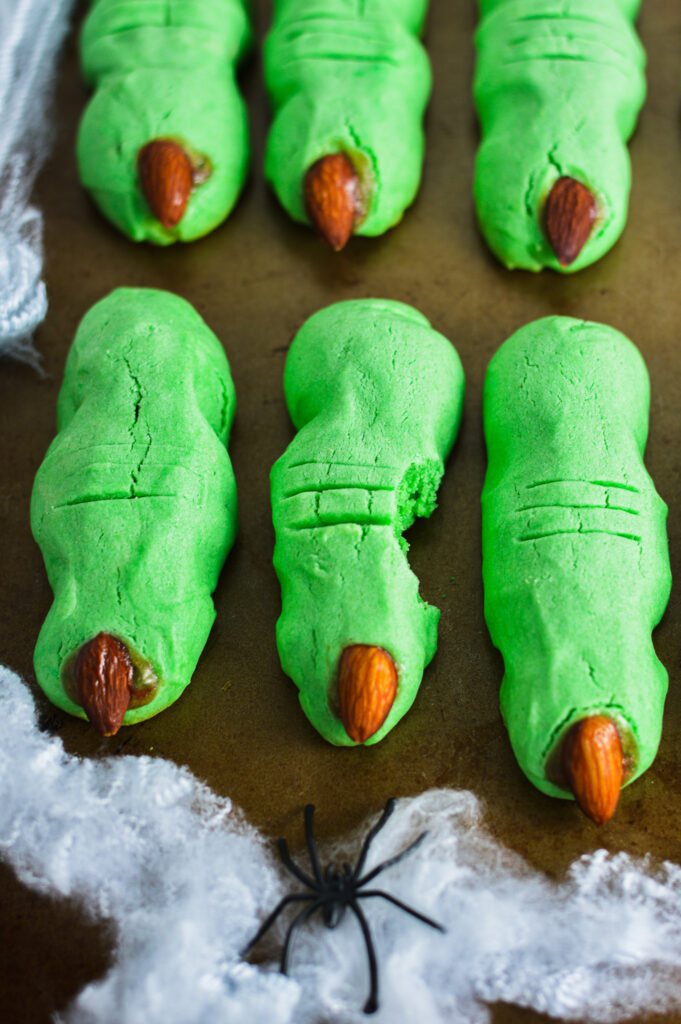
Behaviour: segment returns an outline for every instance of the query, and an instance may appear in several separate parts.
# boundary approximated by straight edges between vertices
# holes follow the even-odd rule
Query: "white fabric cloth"
[[[368,972],[361,934],[350,914],[334,931],[312,918],[298,934],[288,979],[276,973],[276,965],[252,966],[240,960],[239,952],[284,892],[302,889],[273,858],[274,846],[251,828],[228,800],[217,796],[184,769],[159,758],[123,756],[87,761],[65,753],[61,741],[38,730],[33,700],[17,675],[0,667],[0,855],[28,886],[49,895],[77,899],[93,917],[108,920],[117,946],[108,974],[84,988],[62,1018],[70,1024],[308,1024],[322,1020],[359,1024],[368,989]],[[504,1000],[568,1019],[581,1017],[604,1024],[648,1012],[681,1010],[681,869],[598,852],[575,863],[562,884],[551,882],[493,840],[484,828],[480,806],[472,793],[435,789],[401,802],[372,848],[366,869],[399,852],[425,828],[431,834],[415,852],[371,883],[447,925],[444,936],[378,898],[364,902],[378,953],[382,1005],[373,1020],[394,1024],[488,1024],[488,1003]],[[322,857],[355,858],[367,824]],[[274,937],[279,943],[290,916],[283,915]]]
[[[42,279],[42,219],[40,213],[28,203],[36,174],[48,153],[52,135],[48,128],[48,110],[57,54],[64,37],[73,0],[0,0],[0,355],[12,355],[35,362],[36,356],[32,343],[32,333],[45,316],[47,308],[46,290]]]

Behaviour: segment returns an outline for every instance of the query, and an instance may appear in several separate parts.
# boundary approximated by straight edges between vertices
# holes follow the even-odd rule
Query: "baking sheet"
[[[644,354],[652,379],[651,432],[645,461],[668,505],[672,572],[680,572],[681,530],[679,324],[681,317],[681,129],[679,122],[681,9],[675,0],[645,0],[638,28],[649,55],[649,95],[631,149],[634,179],[628,228],[618,246],[598,264],[573,277],[506,272],[487,252],[475,226],[470,190],[477,131],[471,99],[475,5],[467,0],[432,0],[427,39],[436,80],[427,120],[427,157],[421,193],[401,225],[378,240],[353,239],[341,254],[333,254],[308,230],[289,221],[265,187],[261,163],[268,115],[259,57],[253,58],[243,78],[251,119],[254,170],[242,200],[226,224],[202,242],[162,250],[130,243],[104,222],[78,185],[73,154],[78,119],[87,95],[78,72],[75,35],[71,34],[60,69],[56,102],[57,145],[37,187],[36,200],[45,212],[46,277],[51,309],[36,339],[45,375],[13,362],[0,363],[2,558],[0,660],[18,671],[36,692],[45,728],[59,734],[69,752],[90,756],[152,753],[186,765],[219,793],[228,794],[254,824],[271,836],[287,835],[294,850],[300,846],[303,805],[315,802],[320,840],[344,834],[392,796],[412,795],[439,784],[472,790],[483,800],[491,833],[538,868],[557,878],[578,855],[601,847],[681,861],[681,804],[678,586],[654,641],[671,678],[661,748],[652,769],[623,793],[614,820],[599,830],[571,804],[544,797],[527,782],[514,761],[497,706],[502,663],[488,639],[482,612],[479,499],[485,467],[480,408],[485,367],[499,344],[523,323],[552,312],[603,321],[626,332]],[[55,432],[55,409],[65,358],[79,319],[92,304],[120,284],[174,290],[192,302],[226,346],[237,391],[237,417],[230,447],[238,485],[241,530],[215,595],[218,617],[191,686],[171,709],[108,740],[49,705],[36,688],[31,653],[51,597],[39,551],[31,538],[27,514],[33,477]],[[414,304],[457,346],[466,374],[467,394],[462,432],[448,466],[435,515],[409,530],[410,560],[425,599],[442,609],[438,649],[412,710],[379,746],[339,750],[324,743],[299,710],[296,689],[280,669],[273,635],[281,599],[271,560],[274,539],[269,508],[268,470],[293,435],[283,399],[282,376],[288,344],[306,316],[332,301],[365,296],[388,297]],[[39,1022],[66,1005],[84,983],[105,971],[111,950],[105,926],[90,923],[76,907],[41,898],[20,886],[0,864],[0,1002],[3,1020]],[[529,1022],[545,1019],[527,1010],[496,1006],[494,1022]],[[261,36],[270,16],[263,1],[256,6]]]

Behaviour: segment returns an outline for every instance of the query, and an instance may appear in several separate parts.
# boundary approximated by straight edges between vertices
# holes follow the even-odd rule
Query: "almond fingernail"
[[[359,177],[350,159],[343,152],[325,156],[314,163],[307,171],[304,182],[304,193],[307,212],[314,226],[335,252],[344,247],[352,233],[356,221],[359,215],[360,199],[359,192]]]
[[[119,730],[132,696],[134,677],[134,670],[127,647],[114,636],[101,632],[80,648],[75,666],[77,692],[80,702],[93,726],[104,736],[112,736]]]
[[[596,201],[590,190],[583,184],[574,178],[563,176],[556,181],[546,201],[545,214],[546,229],[549,240],[559,262],[563,266],[569,266],[578,256],[590,235],[596,215]]]
[[[140,149],[138,157],[138,166],[141,186],[148,203],[154,215],[164,228],[171,229],[177,226],[183,218],[193,185],[192,164],[184,149],[177,143],[169,139],[155,139]]]
[[[357,644],[346,647],[341,655],[338,682],[341,720],[349,737],[357,743],[363,743],[377,732],[384,722],[394,701],[397,688],[397,672],[394,660],[383,648],[369,645]]]
[[[579,805],[585,814],[598,824],[605,824],[613,815],[617,805],[624,775],[622,745],[617,727],[608,716],[594,716],[579,721],[570,729],[563,744],[562,757],[563,771]]]

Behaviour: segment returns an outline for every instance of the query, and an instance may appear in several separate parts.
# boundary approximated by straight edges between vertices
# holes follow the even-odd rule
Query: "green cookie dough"
[[[72,681],[74,654],[100,631],[118,636],[129,648],[136,666],[136,684],[141,690],[151,682],[156,687],[151,702],[127,710],[124,725],[151,717],[177,699],[189,682],[216,615],[211,596],[237,529],[235,480],[226,447],[235,407],[235,395],[227,359],[218,340],[187,301],[163,291],[120,288],[98,303],[83,318],[68,358],[58,404],[58,433],[37,473],[31,503],[31,527],[42,552],[55,598],[34,650],[37,680],[51,701],[73,715],[87,717],[75,699]]]
[[[429,59],[418,39],[427,11],[427,0],[275,0],[274,22],[264,48],[264,67],[267,86],[275,113],[268,140],[265,166],[266,176],[287,212],[297,221],[310,224],[302,192],[306,172],[320,157],[341,151],[347,154],[359,175],[367,205],[366,217],[355,226],[355,234],[376,236],[396,224],[415,197],[419,186],[425,143],[422,122],[431,87]]]
[[[640,353],[626,337],[610,327],[564,317],[549,317],[531,323],[514,334],[493,357],[484,382],[483,416],[489,463],[482,498],[485,614],[491,638],[503,655],[505,671],[501,692],[501,709],[518,762],[530,781],[548,795],[570,797],[560,773],[559,752],[566,732],[580,718],[598,714],[608,715],[618,726],[633,780],[651,764],[659,744],[668,675],[654,652],[651,635],[668,602],[671,580],[665,525],[667,511],[644,466],[643,455],[648,432],[649,378]]]
[[[277,643],[283,669],[297,684],[304,713],[325,739],[337,745],[354,745],[337,714],[337,671],[342,650],[353,643],[384,647],[396,662],[398,676],[397,695],[385,723],[366,743],[380,741],[412,706],[424,669],[435,653],[439,611],[419,598],[418,581],[407,563],[408,543],[400,536],[418,516],[430,517],[446,459],[458,432],[465,380],[456,349],[415,309],[398,302],[370,299],[339,302],[318,312],[306,321],[294,340],[287,359],[284,382],[287,405],[298,434],[271,472],[273,517],[276,535],[274,563],[282,588],[282,613],[277,626]]]
[[[178,240],[191,241],[211,231],[225,219],[235,203],[246,177],[249,159],[247,113],[235,81],[235,66],[252,43],[252,31],[243,0],[96,0],[82,30],[81,53],[85,78],[96,90],[81,121],[77,144],[77,156],[81,179],[106,217],[132,239],[166,245]],[[196,166],[202,166],[209,176],[194,188],[183,218],[176,227],[167,230],[155,218],[140,187],[137,164],[139,149],[156,138],[171,139],[183,146]]]
[[[568,274],[594,263],[615,244],[625,226],[631,178],[630,160],[626,145],[645,97],[645,53],[632,26],[641,0],[493,0],[481,0],[481,20],[476,39],[478,54],[474,91],[483,136],[476,160],[474,194],[481,229],[492,251],[507,267],[538,271],[546,267]],[[586,186],[596,198],[597,214],[592,233],[576,259],[566,267],[559,263],[544,230],[544,205],[558,177],[573,177]]]

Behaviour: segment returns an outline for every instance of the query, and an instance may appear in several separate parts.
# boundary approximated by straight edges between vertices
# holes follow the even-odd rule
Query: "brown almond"
[[[363,743],[377,732],[384,722],[394,701],[397,688],[397,672],[394,660],[383,648],[358,643],[343,649],[340,661],[338,683],[341,720],[349,737],[357,743]]]
[[[140,149],[138,156],[138,167],[141,185],[145,196],[154,215],[164,228],[171,229],[177,226],[184,216],[193,184],[192,164],[184,149],[177,143],[168,139],[155,139]]]
[[[555,182],[546,202],[545,211],[546,230],[552,247],[561,266],[569,266],[578,256],[590,235],[596,215],[596,201],[590,190],[583,184],[574,178],[563,176]]]
[[[336,252],[344,247],[351,235],[359,214],[360,200],[358,175],[352,163],[345,153],[337,153],[325,156],[314,163],[307,171],[304,182],[304,194],[307,211],[311,221],[319,233]]]
[[[127,647],[117,637],[101,632],[81,648],[76,659],[75,670],[78,697],[92,725],[104,736],[112,736],[119,730],[132,696],[134,677],[134,670]]]
[[[617,805],[624,775],[622,745],[617,727],[611,719],[606,716],[599,715],[581,720],[570,729],[564,741],[562,753],[563,771],[579,805],[585,814],[598,824],[605,824],[613,815]]]

